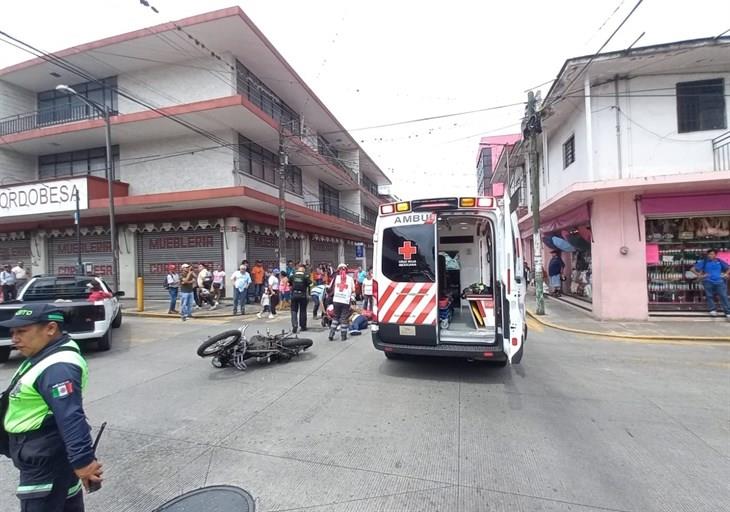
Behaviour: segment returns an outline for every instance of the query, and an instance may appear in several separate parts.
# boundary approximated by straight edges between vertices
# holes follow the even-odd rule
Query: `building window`
[[[361,173],[361,179],[363,187],[367,190],[372,194],[376,196],[378,195],[378,185],[365,175]]]
[[[242,135],[238,134],[238,168],[239,172],[250,175],[278,187],[279,185],[279,160],[277,155],[260,146]],[[290,165],[287,169],[287,173],[286,190],[294,194],[302,195],[303,191],[302,186],[302,171],[299,167]]]
[[[363,206],[363,224],[371,226],[375,226],[377,218],[377,211]]]
[[[321,212],[339,217],[340,210],[339,199],[339,192],[334,188],[321,181],[319,184],[319,189]]]
[[[697,131],[726,129],[726,112],[723,79],[700,81],[677,83],[676,88],[677,102],[678,132],[683,133]]]
[[[566,168],[572,164],[575,160],[575,142],[574,135],[571,135],[563,145],[563,160],[564,168]]]
[[[82,101],[77,96],[61,91],[51,90],[37,93],[38,123],[42,125],[85,119],[97,116],[97,112]],[[118,96],[117,91],[117,77],[111,77],[95,82],[87,82],[70,86],[79,94],[98,104],[107,108],[113,113],[117,113]]]
[[[38,156],[39,179],[45,179],[58,177],[92,175],[94,176],[105,177],[106,167],[106,151],[104,147],[85,150]],[[119,146],[112,146],[112,168],[116,170],[119,166]]]
[[[236,68],[237,76],[236,80],[238,93],[246,97],[250,101],[292,133],[300,134],[300,120],[299,116],[256,76],[241,63],[236,60]]]

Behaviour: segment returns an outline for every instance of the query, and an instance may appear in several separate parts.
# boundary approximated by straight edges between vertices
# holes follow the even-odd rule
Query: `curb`
[[[148,312],[142,312],[130,310],[123,310],[123,314],[126,316],[166,319],[171,320],[180,320],[179,314],[172,314]],[[233,318],[248,319],[255,317],[255,314],[240,315],[226,314],[220,314],[222,315],[208,316],[204,316],[198,315],[193,317],[194,321],[199,319],[206,320],[231,319]]]
[[[564,326],[543,320],[537,315],[530,310],[526,310],[528,315],[543,326],[562,331],[593,336],[632,340],[677,341],[723,342],[730,342],[730,337],[702,336],[694,336],[691,338],[681,336],[665,335],[637,335],[603,332],[580,329]]]

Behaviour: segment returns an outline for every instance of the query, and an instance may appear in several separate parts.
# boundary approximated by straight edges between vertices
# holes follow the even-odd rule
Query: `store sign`
[[[79,197],[79,208],[83,210],[88,209],[88,191],[86,178],[76,178],[76,179],[49,181],[4,187],[0,187],[0,217],[10,217],[14,216],[71,211],[76,210],[76,193]]]

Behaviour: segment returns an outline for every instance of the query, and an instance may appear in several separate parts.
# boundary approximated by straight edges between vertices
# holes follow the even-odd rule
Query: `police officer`
[[[291,313],[292,329],[295,334],[299,326],[303,332],[307,330],[307,310],[309,291],[311,284],[310,278],[305,269],[304,265],[299,265],[291,278],[292,293],[291,304]]]
[[[13,346],[26,357],[16,372],[2,401],[1,414],[4,438],[7,442],[7,453],[21,473],[17,494],[21,502],[21,512],[84,512],[82,487],[100,485],[102,469],[94,454],[89,426],[82,405],[82,395],[88,381],[88,368],[77,344],[61,331],[65,319],[59,309],[49,304],[33,304],[21,307],[11,319],[0,323],[11,331]]]

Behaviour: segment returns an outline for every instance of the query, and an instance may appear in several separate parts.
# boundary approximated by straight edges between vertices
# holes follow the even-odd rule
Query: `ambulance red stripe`
[[[428,293],[431,287],[430,283],[426,283],[419,291],[417,296],[408,298],[412,299],[403,312],[399,317],[396,323],[401,324],[407,323],[407,320],[411,315],[423,301],[428,299]]]
[[[388,309],[388,310],[383,316],[382,323],[390,323],[391,319],[402,302],[408,298],[408,294],[414,286],[414,283],[407,283],[401,291],[397,292],[398,295],[392,305]]]

